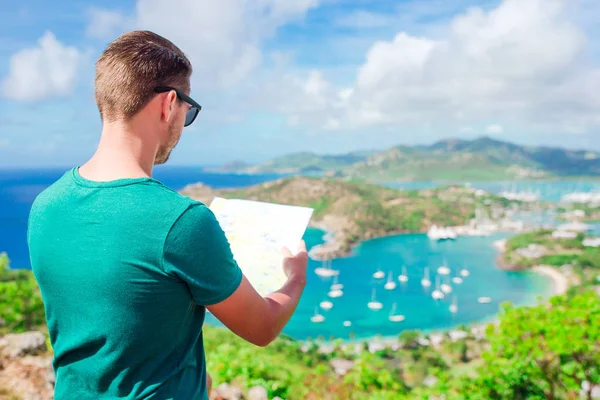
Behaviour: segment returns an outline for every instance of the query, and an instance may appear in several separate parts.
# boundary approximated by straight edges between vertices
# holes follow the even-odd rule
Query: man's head
[[[182,51],[170,41],[154,33],[147,31],[132,31],[121,36],[109,44],[96,63],[95,96],[103,123],[142,121],[146,135],[152,135],[158,140],[159,146],[155,161],[156,165],[166,162],[171,151],[179,141],[184,123],[189,122],[190,118],[186,122],[186,113],[198,104],[186,96],[190,90],[191,63]],[[198,112],[193,109],[189,115],[194,117]]]

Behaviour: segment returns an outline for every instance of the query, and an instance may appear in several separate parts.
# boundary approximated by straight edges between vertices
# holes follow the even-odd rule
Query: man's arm
[[[272,342],[280,333],[295,311],[306,283],[306,269],[308,258],[304,242],[302,242],[297,254],[293,255],[285,248],[283,266],[288,280],[281,289],[265,297],[260,296],[244,276],[239,287],[230,297],[219,303],[206,308],[233,332],[244,339],[258,346],[265,346]]]

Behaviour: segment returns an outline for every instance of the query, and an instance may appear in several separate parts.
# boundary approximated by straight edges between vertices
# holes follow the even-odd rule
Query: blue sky
[[[309,150],[321,153],[337,153],[361,149],[381,149],[397,144],[430,143],[446,137],[472,138],[484,135],[528,145],[549,145],[600,150],[600,58],[598,32],[600,6],[596,0],[410,0],[406,1],[330,0],[219,0],[173,0],[164,5],[158,0],[76,2],[72,0],[57,2],[51,6],[42,1],[12,2],[0,0],[0,167],[82,164],[93,152],[102,128],[93,98],[94,62],[108,42],[129,29],[151,29],[171,39],[191,57],[195,70],[191,94],[205,107],[194,125],[184,131],[182,141],[171,157],[172,164],[219,164],[238,159],[255,162],[286,153]]]

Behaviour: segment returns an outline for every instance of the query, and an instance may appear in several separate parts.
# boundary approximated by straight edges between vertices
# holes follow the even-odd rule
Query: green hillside
[[[459,181],[482,180],[536,179],[558,177],[600,176],[600,153],[591,151],[576,151],[557,148],[541,147],[527,147],[483,137],[475,140],[449,139],[443,140],[428,146],[398,146],[379,152],[358,152],[341,155],[319,155],[312,153],[298,153],[280,157],[256,166],[246,167],[239,171],[251,173],[309,173],[351,177],[379,181],[412,180],[455,180]]]
[[[453,186],[422,190],[397,190],[382,185],[358,181],[349,181],[333,178],[321,178],[296,176],[252,186],[248,188],[231,190],[215,190],[203,185],[190,185],[182,190],[182,194],[186,195],[209,204],[214,196],[229,198],[239,198],[276,203],[310,207],[314,209],[312,223],[333,233],[339,246],[331,255],[340,256],[347,254],[356,242],[368,239],[398,233],[426,231],[433,224],[445,226],[465,225],[474,216],[477,208],[489,211],[493,207],[500,209],[507,207],[510,202],[503,198],[489,194],[476,195],[474,189]]]

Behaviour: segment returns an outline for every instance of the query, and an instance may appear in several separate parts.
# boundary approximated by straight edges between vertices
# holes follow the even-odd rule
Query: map
[[[281,288],[287,279],[282,268],[283,257],[280,250],[285,245],[294,255],[307,227],[313,212],[312,208],[283,205],[254,201],[235,199],[227,199],[216,197],[211,203],[210,208],[215,215],[227,237],[236,260],[246,277],[260,295],[264,296]]]

